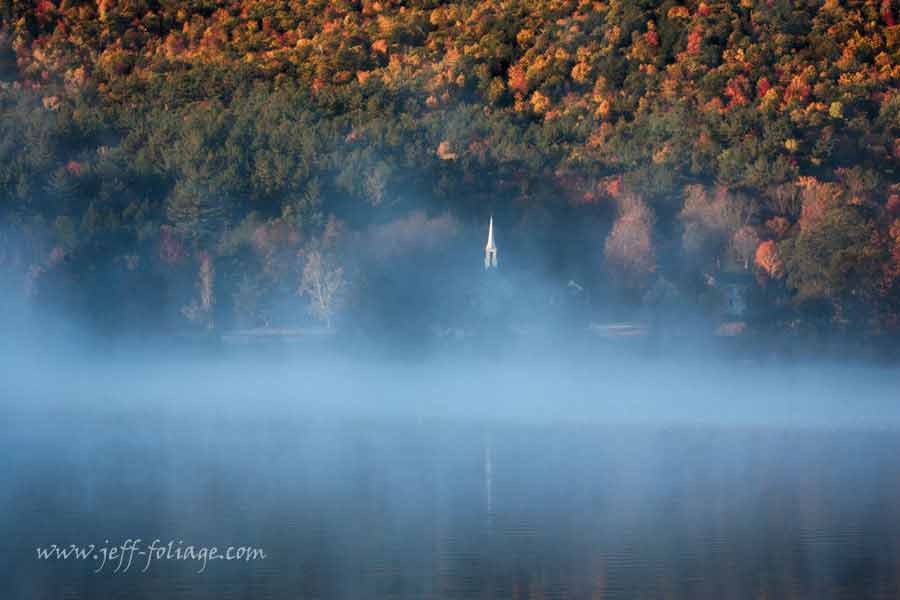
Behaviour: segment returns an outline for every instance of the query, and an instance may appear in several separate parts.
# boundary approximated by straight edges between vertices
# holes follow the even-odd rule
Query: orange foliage
[[[521,65],[517,64],[510,67],[508,71],[508,86],[510,90],[514,92],[525,93],[528,87],[524,68]]]
[[[458,154],[452,151],[452,148],[450,142],[446,140],[439,143],[436,153],[438,157],[442,160],[455,160],[458,158]]]
[[[810,88],[805,79],[802,75],[796,75],[791,80],[784,93],[784,102],[788,103],[793,100],[802,101],[806,99],[810,92]]]
[[[781,278],[784,274],[784,264],[779,256],[776,244],[772,240],[760,243],[756,250],[754,264],[769,277],[775,279]]]
[[[667,13],[667,17],[671,19],[676,18],[689,18],[690,14],[689,10],[683,6],[676,6],[669,9]]]

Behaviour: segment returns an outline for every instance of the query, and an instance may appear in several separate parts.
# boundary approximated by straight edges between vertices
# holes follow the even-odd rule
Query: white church
[[[489,224],[489,228],[487,242],[485,248],[485,257],[484,266],[485,270],[494,269],[498,268],[497,248],[494,240],[493,227],[493,220],[491,216]]]

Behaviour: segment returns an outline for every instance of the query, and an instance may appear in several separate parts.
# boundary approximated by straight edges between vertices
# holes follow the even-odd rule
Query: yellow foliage
[[[829,115],[833,118],[839,119],[843,117],[843,106],[840,101],[832,102],[829,108]]]
[[[550,99],[537,90],[532,95],[530,100],[532,108],[536,113],[541,114],[547,111],[550,106]]]
[[[571,75],[572,79],[578,83],[585,83],[590,75],[591,69],[590,65],[583,62],[579,62],[573,67],[571,71]]]
[[[517,33],[516,40],[519,46],[524,46],[528,44],[533,40],[534,36],[533,32],[529,29],[522,29]]]

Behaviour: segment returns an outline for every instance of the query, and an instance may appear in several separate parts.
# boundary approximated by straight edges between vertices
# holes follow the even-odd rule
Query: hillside
[[[789,1],[692,2],[484,1],[477,2],[73,1],[4,2],[0,6],[0,263],[9,298],[50,311],[78,315],[99,330],[279,325],[304,319],[374,323],[452,321],[470,298],[487,217],[496,215],[502,264],[529,281],[563,285],[573,277],[590,290],[590,314],[700,310],[714,321],[722,312],[722,295],[709,283],[724,273],[749,273],[752,313],[768,330],[892,334],[900,325],[900,41],[900,7],[891,2]]]

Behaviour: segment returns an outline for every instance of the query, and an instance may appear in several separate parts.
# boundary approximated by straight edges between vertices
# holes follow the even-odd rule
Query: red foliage
[[[893,13],[892,4],[892,0],[882,0],[881,5],[881,15],[883,20],[888,27],[892,27],[896,25],[895,19]]]
[[[748,79],[743,75],[739,75],[728,82],[724,94],[730,98],[729,108],[744,105],[748,103],[749,89],[750,85]]]
[[[765,96],[765,95],[772,86],[769,80],[765,77],[761,77],[756,84],[756,89],[757,97],[761,98]]]
[[[82,167],[80,163],[71,159],[65,166],[66,171],[75,176],[80,176],[82,171]]]
[[[49,23],[54,18],[54,14],[56,7],[53,2],[46,0],[42,0],[37,3],[35,10],[35,15],[38,20],[43,23]]]
[[[687,53],[691,55],[699,54],[703,37],[702,28],[698,25],[689,33],[687,44]]]

